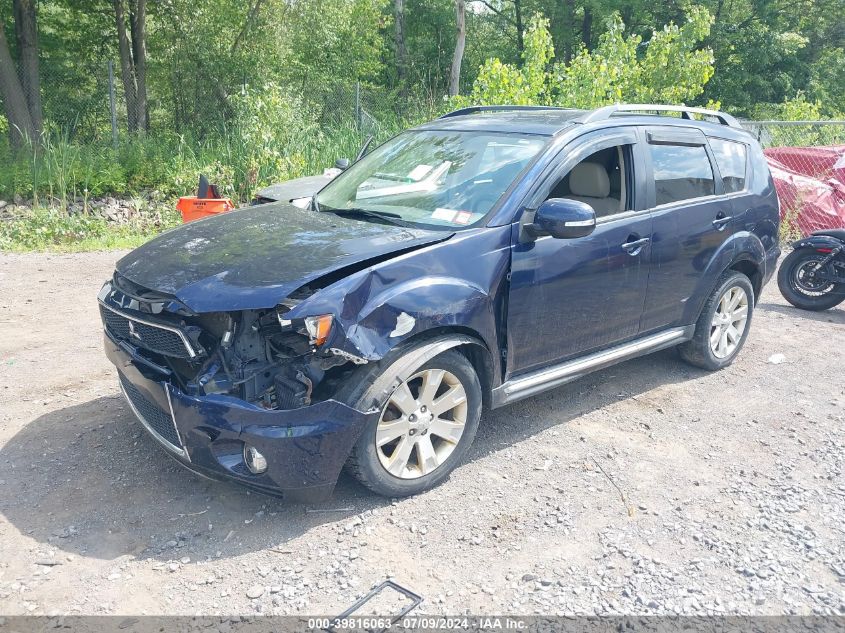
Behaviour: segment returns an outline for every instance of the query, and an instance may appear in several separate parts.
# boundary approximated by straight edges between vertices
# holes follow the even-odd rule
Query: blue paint
[[[164,296],[165,312],[234,314],[271,309],[303,286],[313,285],[311,293],[284,316],[295,322],[314,315],[331,314],[335,319],[325,349],[334,348],[371,362],[383,359],[400,346],[449,331],[473,336],[487,355],[488,391],[522,374],[666,328],[693,325],[717,278],[731,266],[752,270],[757,290],[771,278],[778,256],[778,202],[759,144],[739,129],[702,122],[630,115],[586,124],[577,123],[569,111],[523,111],[439,119],[422,126],[421,130],[499,132],[546,138],[545,145],[478,224],[471,227],[420,228],[295,208],[284,202],[262,205],[195,222],[165,233],[122,259],[117,266],[118,275]],[[170,407],[190,458],[182,465],[207,475],[230,478],[261,491],[313,499],[330,491],[361,430],[379,411],[362,411],[330,397],[294,410],[267,410],[231,395],[199,395],[199,389],[221,373],[221,364],[208,359],[195,394],[184,393],[172,380],[106,336],[106,353],[122,374],[163,411]],[[525,228],[554,181],[595,148],[629,145],[631,173],[628,210],[599,220],[591,234],[568,240],[533,234]],[[748,147],[748,175],[744,192],[725,194],[711,150],[706,151],[714,169],[715,195],[658,207],[648,146],[655,128],[662,136],[706,139],[702,134],[742,142]],[[244,441],[255,446],[269,459],[269,472],[257,476],[246,471],[242,457]],[[414,319],[410,331],[396,334],[397,318]]]

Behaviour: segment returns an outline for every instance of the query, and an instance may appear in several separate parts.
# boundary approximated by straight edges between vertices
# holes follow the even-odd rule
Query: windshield
[[[546,138],[507,134],[454,131],[410,131],[390,140],[356,163],[319,193],[316,199],[319,211],[366,215],[429,228],[464,228],[476,224],[486,215],[529,162],[545,146]]]

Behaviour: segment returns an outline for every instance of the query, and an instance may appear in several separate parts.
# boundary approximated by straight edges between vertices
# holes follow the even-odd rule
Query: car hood
[[[317,176],[309,176],[291,180],[269,186],[256,192],[256,198],[262,198],[275,201],[289,201],[293,199],[309,197],[316,194],[333,179],[324,175]]]
[[[273,307],[299,287],[326,274],[348,266],[366,266],[368,261],[447,239],[452,233],[395,226],[297,208],[287,203],[278,202],[237,210],[186,224],[162,234],[119,260],[116,267],[118,274],[143,287],[173,296],[194,312],[205,312],[268,308]]]

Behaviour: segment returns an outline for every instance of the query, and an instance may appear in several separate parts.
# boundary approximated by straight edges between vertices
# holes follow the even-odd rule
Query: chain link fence
[[[34,124],[48,134],[59,134],[67,140],[80,143],[117,143],[127,138],[134,122],[146,123],[149,137],[176,134],[198,141],[212,134],[225,132],[234,115],[225,92],[218,87],[205,85],[196,77],[175,76],[166,81],[148,82],[146,101],[135,101],[128,106],[120,66],[116,62],[79,60],[76,67],[68,59],[41,59],[39,73],[40,91],[27,82],[22,68],[18,71],[23,107],[35,102],[32,97],[33,90],[40,98],[40,121]],[[433,110],[433,104],[416,102],[396,90],[357,83],[309,83],[281,86],[300,100],[323,128],[356,128],[363,138],[372,135],[378,139],[393,133],[410,117]],[[4,104],[0,96],[0,137],[9,135],[11,124]],[[246,82],[235,88],[235,92],[248,91],[250,87]]]
[[[149,121],[149,134],[154,135],[172,133],[182,134],[194,132],[199,136],[211,129],[219,129],[233,113],[224,106],[225,95],[220,95],[217,88],[204,84],[201,78],[176,75],[164,81],[161,69],[156,73],[157,81],[147,80],[147,96],[143,112],[128,112],[120,65],[93,53],[92,59],[41,58],[38,72],[40,85],[36,100],[22,68],[18,69],[23,96],[28,104],[40,100],[45,130],[61,133],[80,143],[125,138],[130,119]],[[352,82],[338,83],[303,82],[285,87],[316,112],[320,124],[325,127],[355,125],[363,136],[383,134],[387,128],[392,131],[403,122],[434,117],[440,105],[432,98],[423,100],[400,91]],[[845,121],[745,121],[741,124],[758,139],[764,148],[845,146]],[[9,125],[4,108],[0,107],[0,133],[8,132]],[[245,77],[241,90],[249,90]]]
[[[818,230],[845,227],[845,121],[745,121],[742,125],[759,140],[764,149],[776,186],[781,207],[783,239],[789,241]]]
[[[232,111],[227,109],[225,96],[196,77],[172,77],[170,82],[158,80],[151,88],[143,112],[128,113],[119,64],[95,56],[83,60],[59,58],[42,59],[39,71],[43,129],[47,135],[60,135],[66,141],[94,147],[116,145],[129,138],[130,113],[138,120],[148,120],[147,139],[167,138],[177,135],[185,142],[199,147],[208,136],[231,134]],[[760,141],[772,170],[781,205],[784,239],[796,238],[816,230],[845,227],[845,121],[744,121],[741,125]],[[411,124],[436,116],[439,105],[432,100],[425,102],[394,90],[355,83],[332,83],[309,82],[285,87],[315,117],[317,125],[327,133],[341,129],[363,140],[371,135],[379,143]],[[25,101],[31,104],[31,84],[21,75],[21,85]],[[9,135],[9,123],[4,114],[0,114],[0,136]],[[240,90],[250,90],[245,82]]]

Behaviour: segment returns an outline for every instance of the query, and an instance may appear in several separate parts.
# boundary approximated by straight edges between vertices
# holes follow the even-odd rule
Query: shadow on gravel
[[[339,521],[373,508],[388,506],[390,501],[372,494],[343,473],[331,501],[307,508],[250,492],[234,484],[209,481],[185,470],[173,460],[142,430],[118,394],[71,406],[42,415],[26,425],[0,449],[0,509],[8,522],[36,541],[69,552],[110,560],[126,555],[163,560],[224,558],[273,547],[284,551],[284,543],[323,523]],[[669,382],[681,382],[704,373],[682,364],[670,350],[613,367],[556,390],[495,411],[485,411],[470,461],[496,452],[552,426],[562,425],[584,413]]]
[[[675,350],[670,349],[629,361],[589,375],[563,386],[494,411],[485,412],[472,450],[469,455],[469,460],[474,460],[503,449],[510,445],[529,438],[551,427],[562,426],[589,412],[597,410],[617,402],[649,391],[661,385],[677,383],[703,376],[709,373],[691,366],[681,361]]]
[[[782,314],[787,316],[820,322],[845,324],[845,309],[841,308],[844,304],[834,308],[817,312],[801,310],[790,305],[783,305],[771,303],[759,303],[756,309],[766,312],[772,312]]]

